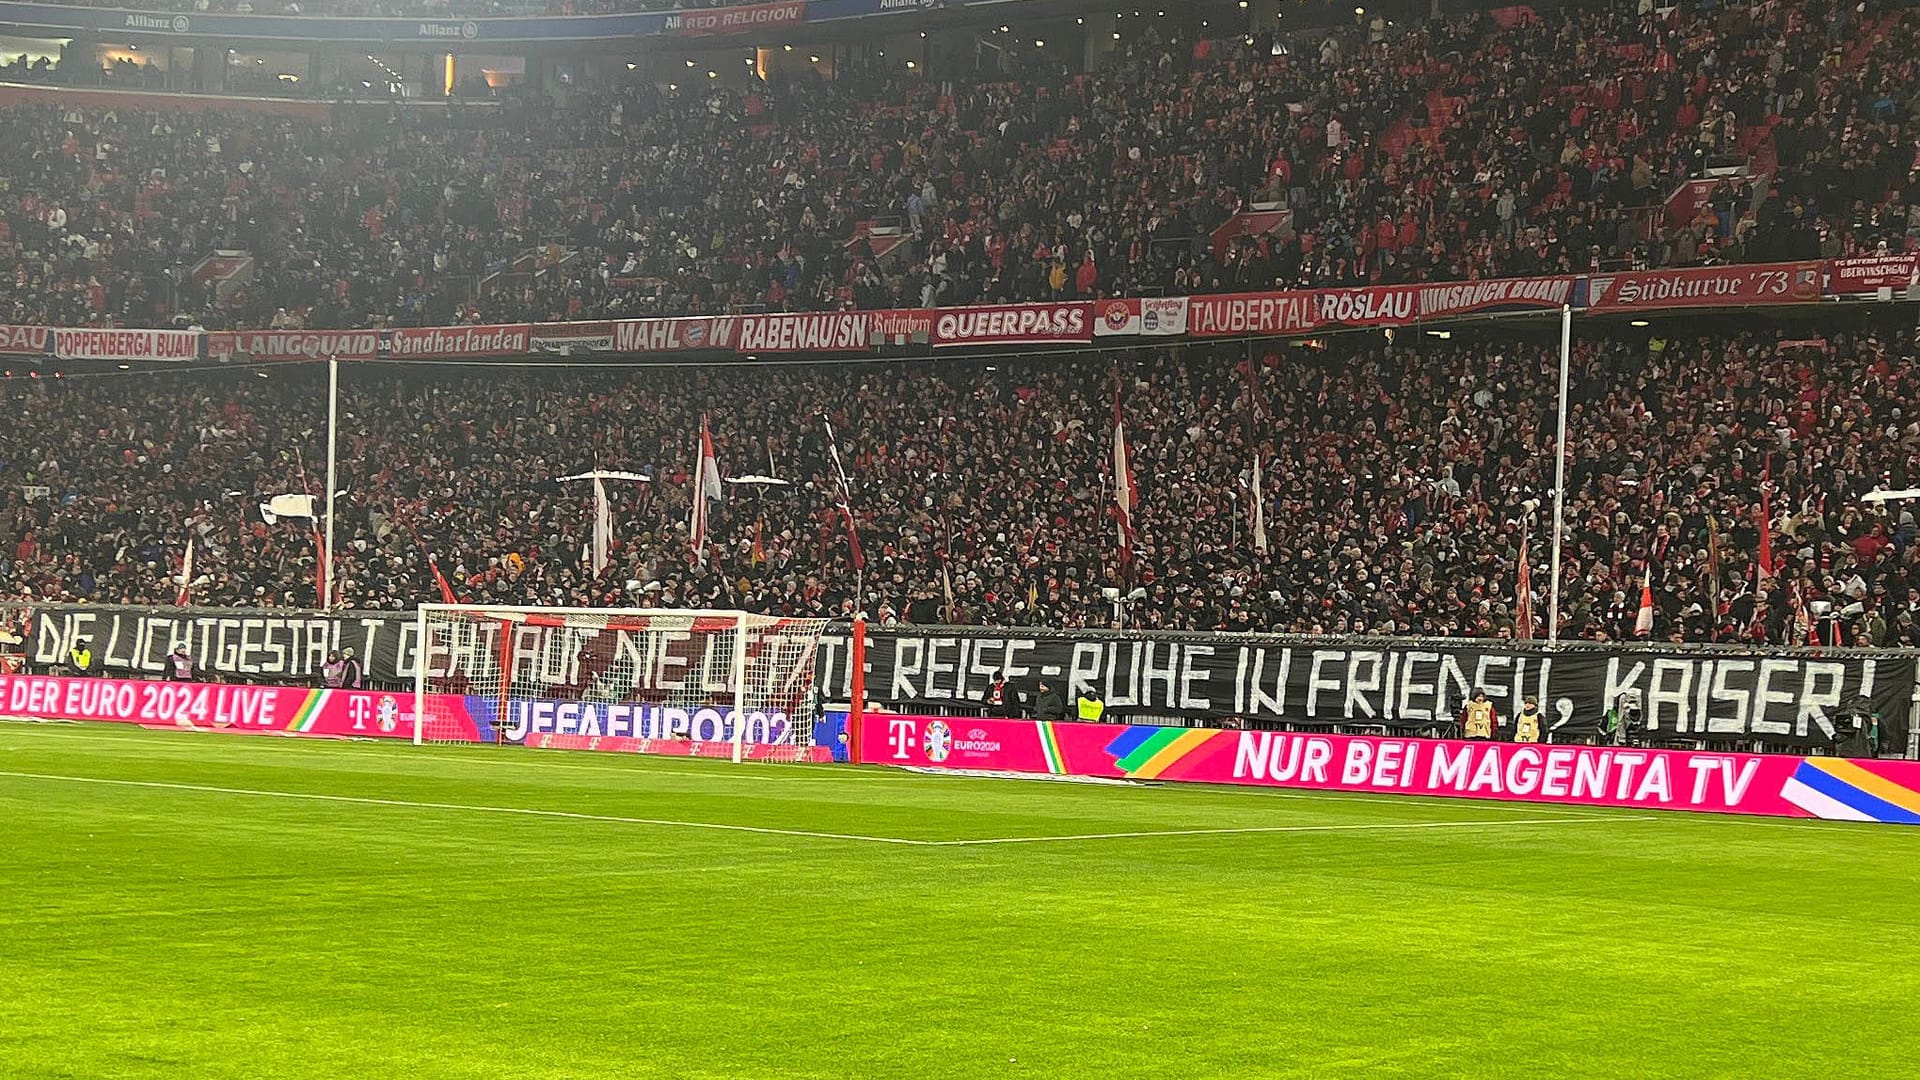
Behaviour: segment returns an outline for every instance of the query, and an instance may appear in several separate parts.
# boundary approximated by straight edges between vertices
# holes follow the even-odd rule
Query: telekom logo
[[[348,698],[347,705],[348,712],[353,721],[353,730],[365,730],[366,721],[372,716],[371,704],[364,695],[355,695]]]
[[[910,756],[909,751],[914,744],[914,723],[910,720],[897,719],[889,721],[889,742],[895,760],[908,760]]]

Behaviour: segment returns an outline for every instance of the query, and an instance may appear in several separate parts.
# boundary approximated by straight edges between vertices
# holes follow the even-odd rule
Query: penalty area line
[[[934,841],[709,822],[685,821],[521,807],[510,807],[227,787],[176,782],[50,774],[19,771],[0,771],[0,776],[47,781],[120,786],[207,793],[413,809],[433,809],[687,829],[706,830],[910,846],[932,846]]]
[[[1254,834],[1410,830],[1472,827],[1482,829],[1505,827],[1617,821],[1651,820],[1655,815],[1636,815],[1568,817],[1560,816],[1523,819],[1460,820],[1382,823],[1339,823],[1314,825],[1262,826],[1140,831],[1065,835],[1050,835],[953,840],[924,842],[936,847],[954,847],[1150,838]]]

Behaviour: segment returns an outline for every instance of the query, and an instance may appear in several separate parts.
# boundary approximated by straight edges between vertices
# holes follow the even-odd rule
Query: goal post
[[[820,696],[814,685],[818,648],[830,620],[768,616],[728,609],[604,609],[424,604],[415,613],[414,742],[511,742],[536,747],[610,749],[743,760],[822,760],[831,748],[814,747],[813,726]]]

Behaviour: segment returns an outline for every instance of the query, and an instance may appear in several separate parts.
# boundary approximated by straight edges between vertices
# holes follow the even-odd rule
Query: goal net
[[[416,615],[419,650],[415,689],[415,742],[499,742],[541,747],[613,750],[745,760],[829,760],[832,748],[814,746],[813,728],[818,706],[814,675],[819,642],[828,620],[769,617],[736,611],[652,609],[572,609],[423,604]]]

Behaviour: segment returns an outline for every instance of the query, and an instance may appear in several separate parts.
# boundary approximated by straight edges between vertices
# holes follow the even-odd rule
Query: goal
[[[819,708],[814,676],[818,646],[829,620],[770,617],[738,611],[665,609],[588,609],[426,604],[417,609],[414,742],[503,742],[538,747],[613,750],[745,760],[794,761],[829,760],[832,748],[814,745],[813,728]]]

